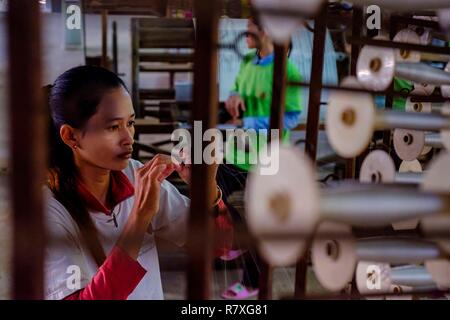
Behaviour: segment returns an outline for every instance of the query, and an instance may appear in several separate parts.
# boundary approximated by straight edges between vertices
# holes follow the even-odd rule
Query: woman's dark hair
[[[88,120],[95,114],[103,96],[109,90],[121,87],[126,88],[124,82],[114,73],[104,68],[92,66],[79,66],[66,71],[57,78],[53,85],[48,85],[44,87],[50,111],[49,132],[50,136],[49,151],[49,159],[48,186],[58,201],[63,204],[77,224],[83,236],[85,242],[98,266],[104,262],[105,254],[99,240],[97,231],[88,211],[76,189],[77,171],[74,160],[72,149],[63,142],[59,133],[62,125],[67,124],[74,128],[83,130]]]
[[[252,22],[259,30],[263,30],[263,28],[259,18],[259,14],[254,10],[253,11],[253,15],[248,18],[248,19],[252,21]],[[289,58],[293,49],[293,45],[292,40],[290,40],[287,52]],[[257,50],[257,54],[259,55],[259,53]]]

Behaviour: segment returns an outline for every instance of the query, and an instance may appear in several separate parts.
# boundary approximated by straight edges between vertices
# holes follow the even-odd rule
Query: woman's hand
[[[179,154],[179,159],[175,165],[175,169],[179,175],[182,180],[187,184],[190,185],[191,179],[190,180],[191,174],[191,164],[190,151],[188,150],[184,151],[184,149],[182,149]]]
[[[135,197],[134,208],[139,216],[143,216],[151,220],[158,211],[159,207],[160,188],[161,182],[165,179],[175,170],[175,166],[172,162],[170,157],[162,155],[156,155],[153,159],[140,168],[135,171]]]
[[[246,109],[244,102],[240,96],[238,95],[233,95],[228,98],[225,103],[225,107],[228,112],[231,116],[234,122],[239,116],[240,110],[245,111]]]
[[[161,182],[171,174],[174,170],[174,165],[167,156],[157,155],[150,161],[140,168],[135,171],[135,199],[132,211],[116,244],[132,258],[137,259],[141,248],[145,233],[148,232],[148,228],[153,218],[157,213],[159,209],[160,193]]]
[[[176,170],[180,177],[186,184],[190,185],[191,181],[191,164],[189,152],[183,152],[183,149],[180,153],[180,155],[181,163],[177,164],[174,164]],[[216,177],[218,169],[219,164],[214,162],[214,163],[210,165],[213,167],[213,172],[214,182],[216,179]]]

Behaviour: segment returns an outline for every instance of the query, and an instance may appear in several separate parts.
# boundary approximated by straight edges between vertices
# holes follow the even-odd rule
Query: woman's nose
[[[123,144],[128,145],[132,145],[134,142],[134,137],[133,139],[134,133],[134,129],[126,128],[124,131],[122,139]]]

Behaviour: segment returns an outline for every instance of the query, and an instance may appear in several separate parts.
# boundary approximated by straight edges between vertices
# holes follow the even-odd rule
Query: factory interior
[[[310,299],[355,300],[450,300],[450,152],[450,34],[450,0],[0,0],[0,300],[287,300]]]

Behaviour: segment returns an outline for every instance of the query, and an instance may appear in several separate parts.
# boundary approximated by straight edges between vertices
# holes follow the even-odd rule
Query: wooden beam
[[[212,242],[213,238],[212,211],[209,206],[214,200],[216,191],[213,186],[216,186],[213,167],[202,162],[202,164],[192,164],[191,201],[189,224],[188,252],[189,256],[187,275],[187,299],[209,299],[211,289],[210,285],[212,273]],[[202,137],[204,130],[216,127],[218,98],[217,85],[217,70],[218,60],[217,56],[218,30],[220,1],[209,1],[197,0],[193,3],[195,7],[197,36],[195,44],[192,124],[196,121],[201,121],[202,127]],[[193,143],[191,155],[194,161],[195,152],[200,152],[194,149],[195,143]],[[192,141],[202,138],[192,134]],[[202,152],[207,144],[202,142]]]
[[[274,66],[272,90],[272,96],[270,118],[270,128],[268,136],[268,139],[270,143],[272,130],[279,130],[279,138],[281,141],[284,124],[285,98],[287,78],[287,74],[286,70],[287,64],[287,45],[274,45]],[[272,299],[273,283],[273,269],[266,262],[261,259],[260,268],[259,294],[258,297],[261,300],[265,300]]]
[[[118,65],[118,58],[119,60],[118,53],[118,46],[117,39],[118,41],[117,28],[117,23],[115,20],[112,25],[113,29],[112,47],[113,55],[113,71],[117,74],[119,74]]]
[[[314,30],[313,49],[311,75],[310,83],[312,84],[310,88],[306,133],[305,138],[305,152],[315,164],[317,152],[317,145],[319,129],[319,120],[321,99],[322,87],[322,80],[324,56],[326,33],[327,9],[327,5],[324,4],[319,14],[315,19]],[[294,294],[297,299],[303,298],[306,294],[307,278],[306,279],[307,263],[307,258],[303,257],[299,261],[296,266],[295,293]]]
[[[167,0],[134,0],[130,1],[116,0],[85,0],[86,4],[86,13],[98,13],[104,9],[108,10],[111,14],[118,15],[151,15],[162,16],[165,14],[167,6]]]
[[[137,118],[143,117],[143,109],[140,104],[139,85],[139,45],[138,18],[132,18],[131,20],[132,54],[132,68],[131,72],[132,88],[132,94],[133,104],[135,112]]]
[[[315,20],[314,30],[313,51],[311,74],[308,111],[306,134],[306,141],[305,152],[314,162],[317,154],[317,143],[319,127],[320,103],[322,88],[322,79],[324,55],[324,51],[326,32],[326,6],[324,6],[321,12]]]
[[[108,32],[108,11],[104,8],[101,12],[101,35],[102,33],[101,40],[102,46],[101,51],[102,49],[101,60],[101,66],[105,68],[108,68],[108,56],[107,52],[108,52],[107,48],[108,44],[107,38]]]
[[[389,28],[390,40],[392,40],[395,36],[397,32],[398,28],[398,16],[392,15],[389,21]],[[383,133],[383,144],[386,146],[386,150],[390,155],[393,148],[392,147],[392,141],[391,137],[392,135],[392,131],[390,130],[384,130]],[[388,110],[392,110],[393,108],[394,101],[394,97],[391,95],[386,95],[385,100],[385,109]],[[390,90],[393,91],[394,89],[394,80],[393,80],[390,85]]]
[[[364,24],[363,17],[363,9],[359,7],[354,7],[352,15],[352,37],[359,38],[362,36],[363,22]],[[351,76],[356,76],[357,68],[357,62],[359,55],[361,47],[359,44],[352,44],[351,47],[350,73]],[[346,159],[345,170],[345,179],[354,179],[356,172],[356,167],[359,160],[355,158]]]
[[[362,32],[363,20],[363,12],[362,8],[358,7],[354,7],[353,9],[352,22],[352,37],[355,38],[360,38],[362,35],[361,30]],[[356,70],[357,62],[358,58],[361,47],[361,45],[357,43],[353,43],[351,46],[350,75],[356,76],[356,74],[357,68]]]
[[[270,129],[280,130],[280,138],[281,140],[284,123],[285,99],[287,77],[287,71],[286,73],[288,54],[288,49],[287,45],[274,45],[274,52],[275,56],[274,61],[274,72],[273,76],[272,97],[271,105],[270,122]],[[269,132],[269,141],[271,136]]]
[[[13,299],[43,299],[43,291],[44,233],[42,188],[44,181],[47,153],[47,131],[46,120],[48,113],[44,108],[41,86],[41,31],[39,1],[19,0],[9,1],[8,25],[9,63],[9,102],[12,172],[10,176],[13,217],[13,267],[12,290]]]

